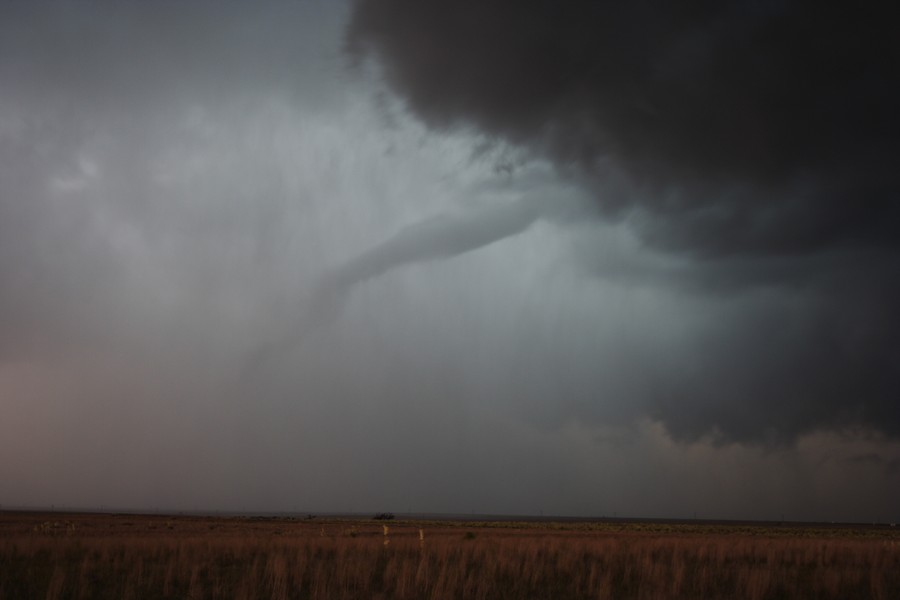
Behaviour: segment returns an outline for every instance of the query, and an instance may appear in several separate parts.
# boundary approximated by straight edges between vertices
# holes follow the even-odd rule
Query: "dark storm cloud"
[[[900,48],[886,6],[847,7],[795,2],[576,2],[358,0],[348,32],[348,48],[357,59],[369,52],[381,61],[384,76],[417,116],[435,128],[470,127],[528,149],[591,189],[603,214],[626,219],[649,248],[683,258],[677,268],[610,262],[600,253],[585,252],[586,269],[596,274],[676,287],[701,298],[718,299],[729,307],[712,330],[700,333],[656,383],[652,411],[676,436],[695,437],[714,431],[725,439],[789,439],[802,432],[859,423],[900,435],[900,322],[893,307],[900,305],[900,180],[896,173],[900,149],[900,85]]]
[[[846,461],[853,464],[867,465],[871,465],[882,468],[889,474],[893,475],[900,472],[900,459],[888,459],[878,453],[871,452],[863,454],[859,454],[848,457]]]
[[[699,240],[668,232],[693,250],[778,252],[803,250],[840,241],[896,244],[893,228],[884,220],[897,215],[894,204],[900,121],[896,111],[898,50],[889,15],[872,8],[856,11],[797,3],[713,2],[684,4],[663,2],[439,2],[358,1],[349,35],[352,49],[371,48],[385,63],[385,75],[427,122],[439,126],[468,122],[499,136],[539,148],[563,164],[574,165],[602,179],[608,160],[621,164],[641,189],[630,198],[602,198],[613,209],[627,200],[667,214],[672,227],[702,234]]]

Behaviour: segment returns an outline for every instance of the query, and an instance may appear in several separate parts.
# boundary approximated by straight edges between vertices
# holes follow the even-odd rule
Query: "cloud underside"
[[[896,44],[883,17],[816,10],[814,20],[790,4],[715,3],[696,11],[651,1],[627,6],[587,3],[563,11],[553,2],[381,2],[356,1],[345,39],[351,58],[371,57],[409,112],[432,129],[428,138],[403,115],[391,129],[363,109],[362,83],[351,84],[337,40],[344,22],[323,3],[271,3],[255,16],[235,5],[209,22],[206,4],[187,12],[137,3],[42,11],[23,3],[6,5],[0,29],[0,281],[0,362],[53,361],[91,349],[167,365],[182,351],[185,372],[230,372],[232,356],[289,332],[298,312],[325,323],[347,296],[352,314],[368,297],[370,318],[343,319],[358,340],[393,325],[378,343],[381,370],[414,390],[448,386],[441,399],[502,404],[511,417],[549,428],[571,421],[595,424],[656,418],[678,439],[791,440],[814,430],[859,427],[900,435],[900,353],[897,187]],[[446,168],[440,144],[474,147],[486,139],[517,149],[498,177],[477,171],[470,156]],[[356,377],[371,360],[358,341],[332,357]],[[319,373],[281,382],[297,396],[329,387]],[[589,197],[590,210],[560,206],[574,195]],[[627,228],[633,244],[610,241]],[[500,192],[477,191],[487,178]],[[291,345],[274,347],[292,360]],[[552,174],[531,167],[549,162]]]
[[[791,439],[804,431],[861,426],[900,436],[900,349],[900,251],[897,163],[900,157],[897,77],[900,49],[887,15],[877,8],[809,7],[801,3],[714,2],[688,6],[667,2],[561,4],[556,2],[358,0],[347,33],[347,50],[359,60],[374,56],[386,81],[419,119],[439,132],[468,127],[552,162],[560,173],[590,192],[602,217],[628,223],[648,249],[680,258],[679,268],[645,268],[636,260],[627,269],[607,259],[602,241],[584,241],[579,257],[592,276],[653,288],[683,290],[704,301],[725,298],[731,307],[713,327],[692,339],[687,358],[671,357],[664,376],[648,367],[647,378],[657,378],[646,409],[677,437],[695,438],[712,433],[725,440]]]

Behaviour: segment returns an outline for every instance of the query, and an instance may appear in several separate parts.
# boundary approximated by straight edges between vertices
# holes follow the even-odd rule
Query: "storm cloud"
[[[473,129],[551,161],[561,173],[589,189],[602,216],[627,223],[647,248],[679,258],[678,264],[650,269],[635,259],[628,268],[604,255],[603,241],[583,240],[581,260],[586,271],[604,279],[626,277],[638,285],[666,285],[703,297],[729,297],[732,306],[711,331],[693,343],[689,363],[659,383],[653,411],[675,435],[693,438],[713,431],[725,439],[789,439],[803,431],[861,425],[899,435],[900,321],[892,307],[900,302],[900,249],[897,163],[900,156],[900,121],[898,117],[900,49],[883,9],[814,6],[801,2],[618,3],[369,1],[357,1],[348,32],[348,49],[360,61],[374,56],[386,82],[404,98],[410,111],[435,130]]]
[[[897,290],[891,87],[879,74],[897,58],[875,18],[849,15],[842,25],[821,6],[807,23],[793,4],[711,4],[698,11],[651,3],[612,7],[598,3],[428,3],[316,1],[0,3],[0,501],[3,505],[270,511],[457,512],[643,516],[894,520],[899,501]],[[869,35],[838,35],[844,25]],[[810,50],[826,40],[825,59]]]
[[[352,52],[371,51],[384,62],[384,76],[426,122],[439,128],[465,123],[534,149],[595,178],[602,188],[610,170],[620,169],[633,189],[597,198],[608,211],[642,208],[663,220],[656,242],[684,246],[698,252],[799,252],[839,243],[896,245],[895,175],[900,121],[896,113],[898,49],[887,14],[836,7],[811,7],[801,2],[712,2],[682,6],[664,2],[559,4],[547,1],[519,3],[509,1],[416,3],[403,0],[357,2],[348,41]]]

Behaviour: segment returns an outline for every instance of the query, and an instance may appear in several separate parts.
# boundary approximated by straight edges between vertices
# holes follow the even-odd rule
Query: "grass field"
[[[325,599],[378,598],[416,599],[719,598],[900,599],[900,533],[891,528],[813,527],[639,523],[572,523],[393,521],[318,519],[313,520],[5,512],[0,514],[0,599],[311,598]]]

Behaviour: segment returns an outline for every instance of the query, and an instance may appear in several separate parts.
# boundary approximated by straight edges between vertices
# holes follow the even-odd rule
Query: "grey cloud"
[[[761,5],[749,2],[709,3],[688,7],[664,2],[615,3],[596,2],[565,6],[552,2],[418,3],[401,0],[357,2],[347,39],[353,53],[371,51],[384,62],[384,75],[426,122],[439,127],[470,123],[489,133],[524,145],[604,181],[610,164],[620,165],[637,187],[627,198],[597,197],[608,211],[638,205],[666,216],[662,242],[682,240],[690,249],[715,252],[781,252],[806,251],[839,242],[897,245],[894,228],[884,223],[896,221],[894,164],[897,158],[897,44],[881,9],[852,10],[845,7],[813,7],[800,2]]]
[[[579,259],[586,272],[607,281],[688,295],[720,318],[685,340],[679,357],[659,358],[661,369],[648,366],[650,413],[681,439],[695,439],[713,431],[724,440],[791,440],[803,432],[861,424],[898,436],[900,417],[895,397],[900,384],[900,323],[893,308],[900,302],[898,176],[900,122],[897,117],[899,48],[885,8],[826,7],[804,3],[709,2],[687,6],[665,2],[563,4],[547,1],[431,2],[357,0],[347,34],[348,50],[357,60],[374,55],[388,84],[405,99],[412,113],[438,131],[470,126],[552,161],[561,173],[591,192],[601,215],[625,222],[641,241],[632,255],[612,255],[601,238],[578,244]],[[590,404],[577,414],[590,419]]]
[[[213,191],[220,181],[165,183],[172,172],[190,172],[192,156],[216,139],[215,124],[272,100],[302,105],[309,114],[333,109],[348,97],[338,92],[346,79],[336,38],[342,18],[339,5],[314,2],[265,2],[251,9],[235,3],[57,2],[41,6],[28,2],[5,2],[0,11],[0,175],[4,187],[0,203],[0,356],[11,360],[71,343],[75,348],[92,338],[139,332],[128,313],[137,305],[152,303],[147,294],[135,299],[134,282],[149,265],[133,265],[128,246],[145,247],[158,272],[181,249],[180,269],[154,290],[161,294],[188,271],[216,286],[212,273],[215,256],[248,246],[259,257],[270,251],[274,229],[285,177],[279,165],[271,165],[263,182],[261,160],[253,161],[254,178]],[[266,197],[249,210],[242,195],[262,194]],[[234,160],[224,147],[220,159]]]
[[[323,64],[342,62],[336,48],[326,43],[340,21],[340,6],[314,1],[298,2],[262,2],[252,10],[238,2],[198,2],[188,5],[172,2],[145,3],[136,1],[79,3],[55,2],[50,6],[36,6],[28,2],[4,3],[0,52],[4,57],[2,75],[15,84],[17,92],[39,105],[55,104],[62,109],[105,111],[108,118],[123,110],[129,112],[157,108],[163,102],[206,102],[218,100],[223,94],[240,95],[258,93],[260,89],[279,90],[321,103],[333,102],[333,92],[344,76],[341,69],[323,69]]]
[[[0,501],[7,504],[270,510],[419,510],[687,516],[698,509],[725,516],[856,518],[894,514],[898,486],[880,470],[840,459],[872,452],[894,461],[896,444],[883,436],[856,444],[810,430],[852,423],[894,431],[895,354],[883,349],[895,334],[894,285],[883,243],[845,242],[810,252],[806,242],[756,252],[783,215],[772,195],[768,213],[747,210],[759,184],[684,179],[684,164],[668,172],[665,184],[645,180],[632,157],[578,160],[562,143],[591,137],[595,118],[583,110],[584,129],[551,122],[540,141],[485,126],[427,130],[402,109],[410,97],[385,95],[369,70],[346,72],[341,36],[350,5],[327,0],[269,3],[1,3],[0,21]],[[754,229],[733,228],[734,244],[711,225],[734,208],[753,218]],[[281,335],[290,338],[253,369],[246,369],[247,354]],[[805,195],[792,209],[802,219],[820,179],[792,182]],[[529,111],[534,97],[521,93],[508,112],[510,127]],[[719,187],[732,193],[722,210],[704,203]],[[796,440],[796,447],[754,448],[759,439]],[[661,109],[647,97],[644,114]],[[704,188],[706,196],[672,193]],[[807,222],[813,239],[821,219]]]
[[[867,452],[869,453],[858,454],[850,456],[845,459],[848,463],[860,465],[872,465],[884,469],[890,475],[894,475],[900,472],[900,459],[887,457],[875,452]]]

